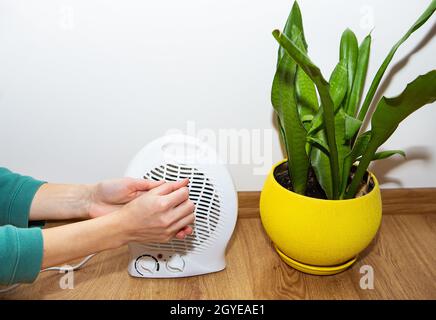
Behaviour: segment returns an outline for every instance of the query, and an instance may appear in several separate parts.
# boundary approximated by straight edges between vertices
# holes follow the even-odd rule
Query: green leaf
[[[324,139],[318,136],[308,136],[307,138],[307,142],[318,148],[322,151],[327,155],[329,155],[329,151],[327,143]]]
[[[328,199],[333,199],[332,175],[331,177],[330,162],[329,157],[324,150],[317,145],[313,145],[313,148],[310,154],[310,160],[315,174],[318,181],[325,193]],[[324,130],[321,130],[316,133],[315,138],[320,141],[324,142],[321,144],[327,145],[326,138]]]
[[[406,157],[406,155],[404,151],[400,150],[385,150],[387,151],[376,152],[373,158],[371,159],[374,160],[372,161],[385,159],[397,154],[402,155],[400,156]]]
[[[280,61],[273,81],[271,98],[273,106],[279,116],[280,124],[283,130],[283,135],[285,139],[288,158],[288,167],[293,189],[297,193],[304,194],[307,181],[307,174],[309,166],[309,160],[306,154],[305,148],[306,140],[306,132],[300,120],[297,107],[295,92],[295,85],[294,85],[297,66],[288,55],[284,55]]]
[[[297,102],[296,80],[298,67],[294,60],[279,47],[279,60],[275,76],[273,81],[271,97],[272,103],[278,115],[281,133],[285,142],[288,159],[288,168],[294,192],[304,194],[306,189],[308,172],[310,163],[306,151],[306,131],[300,118]],[[301,13],[297,3],[295,2],[287,21],[284,32],[294,41],[296,42],[301,50],[306,50],[307,46],[304,36]]]
[[[343,170],[345,158],[350,151],[350,146],[348,142],[349,136],[353,136],[361,122],[349,116],[341,109],[339,109],[335,116],[335,131],[338,154],[339,168],[339,177],[342,182],[344,174],[348,175],[350,173]],[[308,141],[314,142],[314,144],[319,150],[314,149],[312,152],[316,153],[311,157],[312,167],[318,166],[321,170],[315,170],[315,172],[317,179],[327,195],[331,194],[331,183],[332,185],[330,170],[325,170],[329,162],[328,158],[329,153],[326,144],[323,144],[325,137],[317,132],[308,135]],[[343,194],[342,184],[340,184],[339,193]],[[321,150],[327,157],[318,154]],[[316,165],[314,165],[314,160],[316,160]]]
[[[410,36],[414,32],[420,28],[432,15],[436,9],[436,0],[432,0],[432,1],[428,7],[401,39],[393,46],[387,56],[378,70],[371,84],[361,108],[359,112],[358,119],[363,121],[381,80],[385,72],[395,53],[402,43],[406,41]]]
[[[365,38],[359,48],[358,53],[357,66],[352,89],[345,109],[348,115],[355,117],[361,97],[366,78],[369,59],[370,50],[371,42],[371,36],[369,35],[365,37]]]
[[[312,120],[319,108],[318,104],[318,100],[314,83],[313,82],[300,67],[297,66],[296,85],[298,111],[300,115],[300,118],[306,130],[310,130],[311,124],[307,119]],[[306,48],[301,38],[301,35],[297,33],[294,35],[296,39],[295,42],[300,50],[306,52]]]
[[[332,99],[334,107],[335,113],[336,113],[338,109],[344,98],[347,91],[347,72],[345,62],[340,61],[336,66],[331,75],[329,80],[330,88],[330,95]],[[308,132],[309,135],[314,136],[316,132],[322,128],[323,124],[323,109],[319,108],[312,121],[311,126]]]
[[[318,111],[315,115],[311,123],[311,126],[308,132],[308,135],[314,136],[323,126],[323,111],[322,106],[321,106]]]
[[[357,63],[358,59],[358,44],[357,39],[355,35],[351,30],[347,28],[343,33],[341,38],[340,45],[340,61],[344,61],[346,66],[347,72],[347,80],[348,86],[347,84],[348,91],[347,89],[346,103],[347,105],[350,98],[351,93],[356,72]]]
[[[351,162],[352,163],[353,163],[364,154],[367,147],[371,138],[371,131],[367,131],[359,136],[352,150],[346,158],[350,158]]]
[[[360,128],[362,121],[359,120],[345,113],[345,136],[346,140],[349,140],[353,138]]]
[[[371,137],[371,131],[368,131],[360,135],[359,135],[353,148],[344,159],[343,168],[343,174],[341,184],[341,190],[342,190],[340,198],[343,199],[348,183],[348,181],[353,163],[364,153],[367,147]]]
[[[390,98],[383,97],[378,104],[372,117],[371,126],[371,137],[364,155],[363,155],[351,184],[346,194],[347,199],[355,196],[356,191],[359,186],[371,160],[373,159],[378,147],[384,143],[393,133],[401,122],[409,115],[423,106],[436,101],[436,70],[432,70],[426,74],[418,77],[408,85],[402,93],[396,97]]]
[[[338,108],[341,104],[347,92],[348,81],[347,78],[347,66],[345,60],[340,60],[333,71],[331,75],[329,80],[330,88],[330,94],[332,98],[334,106],[335,112],[336,112]]]
[[[317,98],[315,86],[313,82],[306,74],[301,68],[297,68],[296,89],[298,100],[300,107],[305,110],[301,113],[303,117],[303,115],[308,114],[315,115],[318,109],[318,98]]]
[[[288,153],[287,148],[287,144],[285,134],[280,118],[280,117],[277,112],[276,114],[277,118],[277,122],[279,129],[280,137],[282,145],[285,147],[286,153],[287,155]]]
[[[287,37],[294,40],[296,36],[300,38],[305,50],[307,50],[307,43],[305,39],[304,34],[302,18],[301,12],[297,1],[294,1],[294,3],[286,22],[283,32]],[[278,58],[277,65],[284,54],[284,49],[279,45]]]
[[[330,162],[333,184],[333,199],[337,199],[338,195],[339,177],[339,166],[335,136],[334,115],[334,106],[329,91],[329,84],[323,77],[318,67],[314,65],[307,55],[303,51],[298,48],[296,44],[285,35],[278,30],[274,30],[273,35],[279,43],[292,58],[303,70],[311,79],[317,87],[323,109],[324,129],[325,127],[326,136],[330,152]]]
[[[312,150],[311,163],[318,181],[325,192],[328,198],[332,198],[332,176],[330,170],[329,171],[330,162],[328,158],[328,146],[326,146],[325,139],[325,134],[320,134],[319,131],[323,126],[323,110],[321,107],[312,121],[311,126],[308,132],[308,140],[311,141],[312,139],[318,143],[315,146],[319,148]],[[331,75],[329,80],[330,86],[330,94],[333,101],[335,111],[336,113],[345,96],[347,91],[347,73],[345,61],[341,60],[336,66]],[[339,152],[342,148],[339,144],[338,149],[338,157],[340,159]],[[339,175],[340,177],[341,160],[339,159]],[[347,129],[347,120],[346,118],[345,129]],[[335,123],[337,120],[335,116]],[[337,132],[335,134],[337,137]]]
[[[378,104],[371,121],[372,140],[377,141],[380,145],[388,139],[398,126],[400,122],[412,113],[427,104],[434,102],[436,99],[436,70],[432,70],[426,74],[420,76],[407,85],[404,91],[398,96],[391,98],[383,97]]]
[[[339,169],[339,177],[340,181],[342,181],[344,174],[343,168],[344,160],[348,154],[351,150],[350,146],[347,142],[346,135],[346,114],[343,109],[339,109],[335,117],[336,139],[338,153]],[[342,194],[343,190],[340,189],[341,185],[339,185],[339,194]]]

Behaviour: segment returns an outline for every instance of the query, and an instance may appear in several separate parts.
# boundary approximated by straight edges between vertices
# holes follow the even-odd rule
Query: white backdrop
[[[0,0],[0,165],[53,182],[91,182],[122,175],[131,157],[147,142],[173,128],[185,131],[190,122],[198,129],[243,129],[252,133],[257,131],[267,140],[265,163],[282,158],[276,131],[273,127],[270,88],[276,61],[277,44],[271,35],[272,29],[283,26],[292,4],[290,0],[161,0],[157,1],[73,0]],[[375,25],[369,73],[372,76],[393,44],[415,20],[431,0],[353,0],[300,0],[311,59],[319,65],[327,78],[337,61],[340,35],[347,26],[354,30],[360,41]],[[436,105],[423,108],[407,120],[383,148],[403,148],[408,154],[408,161],[398,158],[380,163],[374,169],[386,187],[436,187]],[[436,39],[430,39],[435,30],[435,16],[398,51],[392,64],[394,79],[384,83],[385,94],[393,95],[401,91],[407,82],[435,67]],[[239,190],[260,190],[265,176],[252,174],[256,163],[249,164],[231,164],[230,169]],[[272,140],[272,151],[267,148]]]

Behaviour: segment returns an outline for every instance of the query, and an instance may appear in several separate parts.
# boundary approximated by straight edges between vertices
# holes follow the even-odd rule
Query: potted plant
[[[260,209],[262,223],[280,256],[286,263],[303,272],[322,275],[339,273],[354,263],[358,254],[371,242],[378,230],[381,220],[381,201],[379,185],[376,178],[367,168],[371,161],[383,159],[396,154],[405,155],[401,150],[378,151],[379,147],[391,136],[402,120],[421,107],[436,100],[436,69],[417,77],[398,96],[391,98],[382,97],[379,101],[372,101],[382,78],[398,47],[430,18],[436,8],[436,0],[432,0],[429,6],[402,38],[394,45],[378,70],[362,102],[362,94],[367,71],[372,35],[367,35],[359,45],[354,33],[348,29],[343,32],[340,43],[339,60],[327,82],[319,69],[308,57],[301,14],[296,1],[293,6],[283,31],[274,30],[273,35],[279,44],[277,67],[272,86],[271,98],[287,158],[274,165],[267,178],[261,194]],[[372,102],[377,106],[372,114],[368,111]],[[371,130],[364,131],[365,122],[371,123]]]

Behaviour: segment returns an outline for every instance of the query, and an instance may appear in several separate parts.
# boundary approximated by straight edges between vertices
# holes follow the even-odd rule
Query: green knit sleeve
[[[41,229],[36,227],[32,228],[19,228],[10,225],[0,226],[0,284],[5,286],[17,283],[31,283],[36,279],[40,271],[43,255],[43,239]]]
[[[27,228],[29,225],[29,214],[30,208],[34,195],[41,185],[45,183],[45,182],[37,180],[27,176],[23,176],[12,172],[5,168],[0,168],[0,225],[5,225],[10,224],[18,227]]]
[[[0,168],[0,284],[5,285],[9,285],[14,283],[31,282],[35,280],[39,273],[43,256],[43,240],[41,228],[28,228],[34,224],[29,222],[29,213],[32,201],[35,194],[41,185],[45,183],[27,176],[23,176],[12,172],[5,168]]]

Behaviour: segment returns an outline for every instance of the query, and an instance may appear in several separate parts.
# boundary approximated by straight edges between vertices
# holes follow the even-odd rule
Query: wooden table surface
[[[240,193],[240,203],[239,218],[234,235],[228,247],[227,256],[227,269],[214,274],[178,279],[141,279],[130,277],[127,272],[128,252],[126,247],[98,254],[82,269],[75,272],[74,289],[60,289],[59,281],[63,275],[56,272],[42,273],[34,284],[21,286],[14,291],[5,295],[0,295],[0,299],[436,299],[436,189],[404,189],[383,191],[384,204],[382,226],[375,240],[360,256],[359,260],[349,270],[334,276],[315,276],[303,274],[289,267],[279,259],[263,230],[258,215],[258,193]],[[362,275],[359,271],[362,265],[371,265],[374,270],[374,289],[361,290],[359,283]]]

